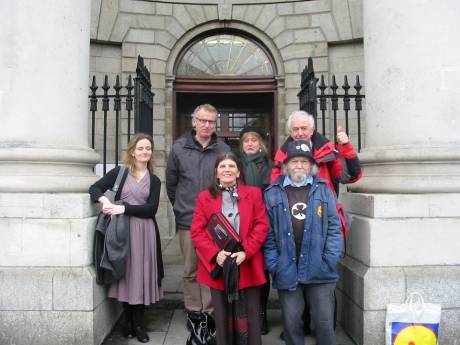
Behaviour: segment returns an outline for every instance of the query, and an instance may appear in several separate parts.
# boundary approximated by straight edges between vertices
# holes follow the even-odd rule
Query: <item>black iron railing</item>
[[[131,123],[132,113],[134,109],[134,133],[142,132],[153,135],[153,100],[154,94],[151,90],[150,73],[145,65],[142,57],[138,55],[138,62],[136,70],[136,76],[133,83],[132,76],[130,75],[125,86],[121,85],[119,76],[117,74],[115,83],[112,88],[109,84],[107,74],[101,87],[103,93],[98,95],[97,90],[96,77],[93,76],[90,88],[91,92],[89,96],[90,101],[91,123],[91,145],[94,150],[95,144],[96,133],[101,130],[103,134],[102,157],[103,169],[103,173],[106,174],[107,166],[107,134],[108,128],[107,121],[111,102],[115,116],[115,124],[114,163],[118,167],[119,155],[120,122],[122,109],[122,103],[124,103],[127,116],[127,143],[130,139],[132,134]],[[96,123],[96,115],[98,108],[98,100],[102,98],[103,123],[102,128],[97,128]],[[111,88],[115,91],[109,94]]]
[[[345,130],[349,135],[350,125],[349,114],[351,110],[351,100],[354,99],[354,110],[356,111],[358,150],[361,151],[362,139],[361,124],[362,100],[366,97],[360,93],[362,88],[358,75],[356,75],[356,81],[354,86],[355,94],[349,94],[350,87],[347,75],[344,76],[344,82],[341,88],[344,91],[340,95],[337,91],[339,87],[336,82],[335,74],[333,75],[331,85],[328,87],[325,83],[323,74],[321,76],[319,85],[314,71],[312,58],[310,57],[306,66],[302,72],[301,77],[301,89],[298,94],[299,100],[299,105],[300,109],[306,111],[314,116],[317,128],[319,122],[322,125],[321,130],[324,136],[326,133],[326,111],[328,111],[328,102],[333,116],[333,137],[335,138],[337,133],[338,123],[339,99],[342,99],[343,109],[345,116]],[[319,103],[320,114],[318,114],[317,109],[318,101]],[[318,88],[321,93],[318,95]],[[329,87],[330,92],[326,92]]]

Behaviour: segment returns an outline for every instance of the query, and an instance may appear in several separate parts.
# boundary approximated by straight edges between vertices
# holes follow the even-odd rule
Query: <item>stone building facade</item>
[[[94,74],[100,82],[107,73],[112,85],[116,75],[121,75],[123,80],[135,73],[138,55],[142,56],[151,73],[152,87],[155,94],[153,131],[159,176],[163,182],[167,155],[176,135],[174,127],[177,115],[174,97],[177,65],[187,45],[198,37],[229,33],[248,35],[264,47],[271,58],[274,72],[276,104],[271,113],[273,144],[274,148],[286,138],[285,121],[288,114],[299,107],[298,93],[300,89],[301,73],[306,66],[308,57],[312,57],[316,74],[323,74],[327,81],[334,73],[341,86],[344,74],[360,76],[363,83],[362,4],[357,0],[288,1],[228,1],[165,1],[161,2],[129,0],[114,1],[94,0],[92,4],[91,19],[90,79]],[[176,233],[172,212],[164,192],[159,210],[162,235],[170,237]],[[113,119],[108,136],[109,157],[113,157]],[[353,113],[350,118],[352,139],[356,142],[357,131]],[[122,138],[126,136],[126,117],[122,123]],[[101,135],[99,134],[96,150],[101,147]],[[331,127],[328,121],[327,134]],[[210,104],[214,103],[210,94]],[[340,112],[339,120],[344,116]]]
[[[298,107],[299,76],[309,57],[313,57],[316,74],[336,75],[338,80],[345,74],[359,74],[366,89],[366,125],[360,157],[365,170],[365,177],[341,197],[353,219],[353,225],[347,240],[347,254],[339,266],[341,277],[337,291],[339,319],[348,335],[358,344],[383,345],[386,304],[403,302],[411,291],[421,292],[428,301],[443,305],[439,344],[456,345],[460,336],[460,256],[458,248],[460,189],[460,122],[457,117],[460,106],[460,47],[455,43],[460,29],[460,6],[457,0],[439,2],[414,0],[319,0],[311,1],[191,0],[175,1],[107,0],[83,0],[26,2],[0,1],[0,13],[10,13],[1,23],[0,43],[6,48],[0,54],[0,250],[0,343],[49,344],[100,344],[120,314],[120,307],[108,301],[104,288],[96,285],[91,253],[96,207],[90,203],[87,188],[97,178],[92,169],[100,158],[89,146],[88,75],[113,79],[118,73],[124,81],[136,69],[137,55],[142,55],[150,71],[155,94],[153,122],[158,174],[163,182],[166,157],[174,138],[187,128],[187,112],[194,99],[202,100],[203,80],[191,79],[199,86],[193,90],[177,73],[178,65],[191,44],[210,35],[231,33],[257,43],[270,61],[273,74],[256,80],[269,91],[255,97],[247,83],[234,84],[232,90],[243,88],[237,99],[251,104],[260,98],[271,105],[268,113],[272,149],[285,139],[285,116]],[[158,218],[163,238],[174,236],[175,230],[171,210],[163,189]],[[329,113],[326,131],[330,138],[331,118]],[[207,92],[219,100],[224,93]],[[212,84],[218,90],[225,91],[226,85]],[[126,120],[122,125],[122,136],[126,136]],[[221,84],[231,83],[221,75]],[[355,129],[351,127],[350,133],[354,139]]]

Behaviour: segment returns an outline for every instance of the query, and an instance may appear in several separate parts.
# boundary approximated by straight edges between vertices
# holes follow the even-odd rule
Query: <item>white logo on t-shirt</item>
[[[295,204],[294,204],[291,209],[291,213],[293,217],[299,220],[304,220],[306,217],[306,210],[307,206],[305,203],[299,202]]]

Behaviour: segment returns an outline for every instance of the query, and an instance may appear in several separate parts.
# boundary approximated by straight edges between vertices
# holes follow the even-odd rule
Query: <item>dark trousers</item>
[[[260,322],[260,291],[259,287],[250,287],[245,289],[247,298],[248,329],[248,345],[261,345]],[[211,288],[211,296],[214,309],[214,316],[216,327],[216,341],[217,345],[234,345],[229,343],[229,339],[231,338],[228,333],[227,312],[227,306],[228,306],[226,294],[222,291]]]
[[[303,321],[302,316],[305,306],[305,298],[309,301],[310,314],[314,324],[317,345],[335,345],[334,318],[334,299],[335,283],[327,284],[299,284],[295,290],[278,290],[278,293],[283,316],[283,323],[285,335],[285,341],[287,345],[304,345],[304,340]]]

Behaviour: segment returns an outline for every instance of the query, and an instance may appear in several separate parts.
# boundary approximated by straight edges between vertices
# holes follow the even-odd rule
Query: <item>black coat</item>
[[[159,234],[159,228],[155,216],[158,209],[160,196],[161,182],[158,177],[149,171],[150,181],[150,192],[146,203],[142,205],[131,205],[124,202],[125,210],[125,215],[129,216],[133,216],[141,218],[152,218],[157,229],[156,234],[158,281],[158,285],[161,286],[161,281],[164,276],[164,271],[161,248],[161,240]],[[120,167],[116,167],[108,172],[108,173],[96,182],[89,188],[89,192],[92,201],[97,202],[100,197],[103,196],[106,191],[112,188],[115,183]],[[128,169],[126,169],[115,197],[115,201],[120,200],[120,195],[128,174]]]

